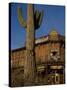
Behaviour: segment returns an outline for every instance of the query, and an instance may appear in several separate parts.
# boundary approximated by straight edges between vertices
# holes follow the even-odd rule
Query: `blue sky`
[[[38,4],[34,5],[35,11],[37,9],[41,11],[43,9],[44,10],[44,14],[42,23],[39,29],[37,31],[36,29],[35,37],[37,38],[43,36],[48,35],[50,31],[54,28],[55,28],[58,33],[62,35],[66,34],[65,33],[65,7],[64,6],[60,6],[48,5],[36,5]],[[25,46],[26,34],[26,29],[22,27],[21,26],[19,23],[18,18],[17,9],[19,5],[22,9],[23,16],[26,21],[27,15],[27,4],[13,3],[11,5],[11,49],[14,49],[19,48]]]

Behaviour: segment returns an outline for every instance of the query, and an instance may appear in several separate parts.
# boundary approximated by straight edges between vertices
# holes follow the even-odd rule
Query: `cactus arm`
[[[40,26],[42,22],[43,16],[43,10],[42,12],[38,11],[35,11],[34,17],[35,21],[34,19],[35,25],[35,29],[38,29]]]
[[[43,13],[43,10],[40,14],[39,19],[39,23],[38,21],[40,27],[41,24],[43,19],[44,11]]]
[[[36,10],[34,13],[34,24],[35,30],[38,29],[39,25],[38,27],[38,23],[39,11]]]
[[[35,12],[35,16],[36,20],[37,21],[40,13],[37,9]]]
[[[23,19],[22,14],[22,10],[19,6],[18,8],[18,19],[21,26],[25,28],[27,27],[26,21]]]

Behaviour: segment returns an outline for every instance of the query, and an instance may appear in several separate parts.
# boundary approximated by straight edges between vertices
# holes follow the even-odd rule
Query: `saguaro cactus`
[[[35,57],[34,52],[35,44],[34,46],[35,42],[35,30],[39,28],[41,24],[43,16],[43,10],[42,12],[36,11],[34,13],[34,5],[32,4],[28,4],[27,11],[27,21],[24,20],[22,16],[22,11],[20,7],[18,7],[18,18],[21,25],[21,26],[26,28],[26,57],[24,67],[24,84],[27,85],[34,85],[35,83],[35,73],[36,75],[35,68]]]

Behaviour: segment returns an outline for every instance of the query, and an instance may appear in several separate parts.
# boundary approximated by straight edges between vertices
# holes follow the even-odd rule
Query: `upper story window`
[[[55,56],[57,53],[58,52],[55,51],[51,52],[51,56]]]
[[[50,56],[52,60],[56,60],[56,62],[59,58],[60,60],[59,50],[51,50]]]

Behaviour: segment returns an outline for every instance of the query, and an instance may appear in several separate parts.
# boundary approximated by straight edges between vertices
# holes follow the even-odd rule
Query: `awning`
[[[41,65],[37,67],[37,71],[44,71],[46,67],[45,66],[41,66]]]
[[[50,66],[51,69],[63,69],[63,66]]]

